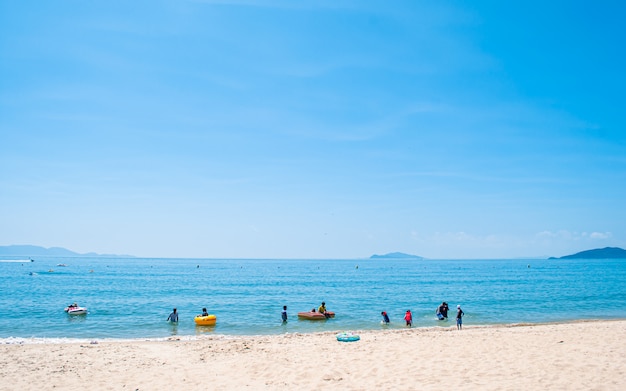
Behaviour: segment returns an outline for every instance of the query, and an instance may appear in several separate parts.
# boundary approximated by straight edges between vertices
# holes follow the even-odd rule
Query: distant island
[[[62,257],[115,257],[130,258],[135,257],[130,255],[99,254],[93,252],[82,254],[60,247],[52,247],[48,248],[31,245],[12,245],[8,246],[0,246],[0,256],[21,256],[33,258],[39,256]]]
[[[604,247],[606,248],[588,250],[565,256],[559,258],[555,257],[548,258],[551,259],[626,259],[626,250],[616,247]]]
[[[370,259],[411,259],[420,260],[425,258],[415,255],[414,255],[398,252],[392,252],[394,253],[390,253],[382,255],[375,254],[370,257]]]

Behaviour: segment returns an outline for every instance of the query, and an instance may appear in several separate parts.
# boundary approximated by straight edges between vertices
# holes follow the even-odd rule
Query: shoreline
[[[203,334],[173,335],[161,337],[117,338],[102,338],[98,337],[88,338],[48,337],[10,337],[0,338],[0,346],[5,345],[46,345],[90,343],[158,342],[177,341],[227,340],[238,339],[248,339],[260,337],[269,337],[319,335],[334,335],[341,332],[348,331],[359,334],[378,333],[410,332],[412,330],[417,330],[425,332],[438,332],[457,331],[455,321],[451,319],[449,325],[412,327],[397,326],[393,327],[382,327],[378,329],[334,330],[307,332],[291,332],[272,334]],[[542,322],[534,323],[530,322],[516,323],[486,324],[463,324],[463,330],[478,329],[488,329],[509,328],[556,325],[574,324],[583,323],[626,322],[626,318],[612,318],[608,319],[577,319],[565,321]]]
[[[254,336],[206,336],[193,340],[184,340],[175,336],[161,341],[134,340],[38,344],[0,344],[0,374],[11,381],[0,385],[0,390],[28,389],[36,387],[41,390],[73,390],[87,387],[105,390],[150,390],[162,388],[194,390],[219,389],[316,389],[322,387],[332,387],[343,390],[360,390],[381,388],[406,390],[451,388],[479,390],[525,389],[559,390],[620,390],[626,388],[626,366],[623,356],[626,351],[626,320],[593,321],[585,320],[563,323],[468,326],[457,332],[456,326],[444,328],[421,328],[359,331],[361,341],[346,343],[335,340],[336,331]]]

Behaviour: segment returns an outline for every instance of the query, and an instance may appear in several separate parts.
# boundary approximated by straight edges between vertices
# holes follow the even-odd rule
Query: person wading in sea
[[[168,316],[167,321],[174,322],[172,323],[177,323],[178,321],[178,316],[177,309],[175,308],[173,308],[173,312]]]
[[[457,329],[460,330],[462,329],[462,318],[464,314],[463,310],[462,310],[460,305],[457,305],[457,316],[456,314]]]

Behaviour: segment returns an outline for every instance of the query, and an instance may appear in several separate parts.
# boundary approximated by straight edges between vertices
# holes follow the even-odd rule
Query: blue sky
[[[0,0],[0,245],[64,246],[72,251],[126,254],[151,257],[352,258],[397,251],[433,258],[499,258],[564,255],[591,248],[626,245],[626,170],[625,71],[626,5],[620,2],[560,1],[545,2],[461,1],[158,1],[96,1],[20,2]]]

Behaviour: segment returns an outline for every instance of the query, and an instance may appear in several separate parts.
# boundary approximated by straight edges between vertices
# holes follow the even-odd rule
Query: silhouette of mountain
[[[0,256],[21,256],[34,258],[39,256],[62,257],[134,257],[129,255],[101,254],[94,253],[92,252],[84,254],[77,253],[62,247],[53,247],[47,248],[39,246],[29,245],[11,245],[9,246],[0,246]]]
[[[606,248],[588,250],[565,256],[558,258],[550,258],[553,259],[626,259],[626,250],[616,247],[604,247]]]
[[[425,258],[415,255],[414,255],[398,252],[395,252],[386,254],[382,255],[379,255],[375,254],[370,257],[370,259],[413,259],[418,260],[423,259]]]

